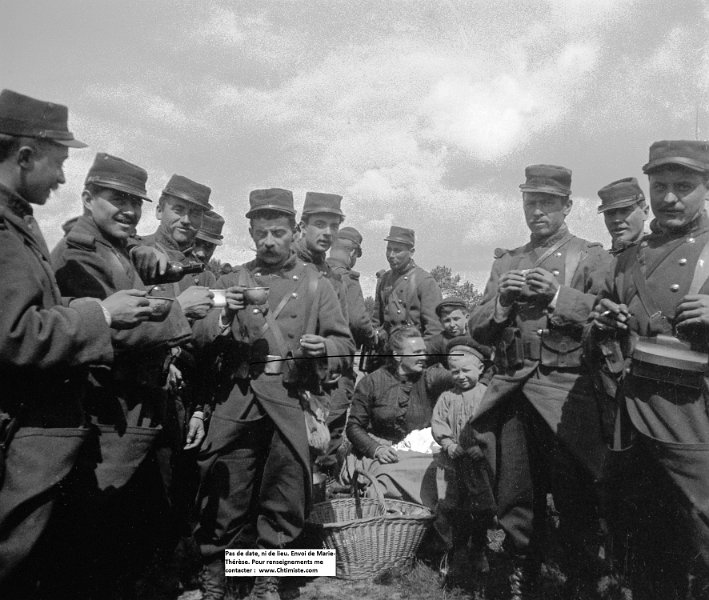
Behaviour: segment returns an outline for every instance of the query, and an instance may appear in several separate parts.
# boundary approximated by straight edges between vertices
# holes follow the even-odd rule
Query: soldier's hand
[[[382,445],[378,447],[375,451],[374,458],[381,463],[386,464],[395,463],[399,461],[398,452],[391,446]]]
[[[130,290],[122,290],[115,293],[101,301],[102,306],[108,311],[111,317],[111,327],[115,329],[129,329],[134,327],[145,321],[151,316],[152,312],[146,297],[147,291],[132,289]]]
[[[504,306],[508,306],[511,305],[520,293],[526,282],[524,274],[521,270],[510,270],[502,275],[499,281],[498,287],[498,291],[500,303]]]
[[[180,305],[185,316],[194,319],[200,319],[204,318],[209,310],[213,305],[213,295],[208,288],[200,286],[190,286],[176,298]]]
[[[709,295],[699,294],[692,294],[684,297],[677,307],[675,321],[679,333],[681,334],[682,330],[689,328],[702,330],[709,327]]]
[[[560,285],[554,274],[547,270],[537,266],[536,268],[529,270],[526,276],[526,281],[529,288],[532,293],[543,296],[548,297],[550,301],[553,299],[560,286]]]
[[[300,346],[303,351],[304,355],[313,358],[321,357],[326,355],[325,338],[314,334],[303,334],[300,339]]]
[[[141,279],[146,282],[154,281],[157,276],[164,274],[166,268],[169,260],[168,256],[156,248],[148,246],[137,246],[131,249],[130,254],[131,259]]]
[[[172,392],[178,392],[184,386],[182,373],[176,365],[171,363],[168,369],[167,380],[167,384],[169,388]]]
[[[479,445],[474,445],[470,447],[464,452],[472,459],[475,460],[482,460],[486,458],[483,451]]]
[[[227,289],[225,294],[227,303],[224,309],[223,315],[226,322],[231,322],[234,318],[237,312],[244,309],[246,305],[246,302],[244,296],[244,286],[232,286]]]
[[[616,303],[604,297],[596,306],[590,315],[595,327],[602,330],[608,329],[624,331],[628,330],[627,321],[631,316],[626,305]]]
[[[465,455],[465,450],[458,444],[452,444],[447,447],[447,453],[450,458],[453,459],[461,457]]]
[[[204,418],[202,411],[196,411],[192,416],[189,422],[187,435],[186,438],[186,443],[183,449],[188,450],[199,447],[205,437]]]

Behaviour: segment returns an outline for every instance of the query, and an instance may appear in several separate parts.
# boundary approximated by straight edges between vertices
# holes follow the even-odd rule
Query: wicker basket
[[[414,503],[384,498],[380,485],[366,473],[355,472],[352,483],[352,498],[336,499],[314,505],[307,525],[316,532],[324,547],[337,550],[337,576],[346,579],[368,579],[387,569],[410,567],[422,540],[434,517],[430,509]],[[360,498],[357,485],[358,475],[368,479],[376,493],[378,499]]]

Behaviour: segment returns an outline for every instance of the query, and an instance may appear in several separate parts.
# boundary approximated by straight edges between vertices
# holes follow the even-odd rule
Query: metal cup
[[[227,305],[226,296],[226,290],[222,289],[211,289],[210,287],[209,291],[213,294],[213,308],[223,308]]]

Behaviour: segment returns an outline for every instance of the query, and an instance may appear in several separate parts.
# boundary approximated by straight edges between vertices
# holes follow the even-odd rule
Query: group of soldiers
[[[610,250],[572,235],[564,221],[572,209],[570,169],[551,165],[530,165],[520,190],[531,241],[517,249],[497,250],[483,298],[466,323],[442,329],[442,293],[433,277],[414,263],[415,231],[394,225],[385,239],[389,269],[378,276],[373,316],[367,312],[355,265],[362,252],[362,234],[341,224],[345,217],[338,194],[308,192],[298,222],[291,191],[275,188],[251,191],[247,216],[256,257],[217,278],[203,267],[222,240],[223,219],[211,209],[209,186],[173,174],[156,203],[159,227],[151,237],[135,235],[146,195],[147,171],[114,155],[97,153],[81,194],[83,214],[66,227],[66,235],[50,254],[33,213],[64,180],[63,165],[69,149],[86,147],[67,129],[68,108],[3,89],[0,95],[0,307],[0,366],[5,390],[0,399],[0,598],[158,598],[156,573],[172,562],[180,538],[195,539],[203,566],[203,599],[225,597],[225,548],[281,548],[299,541],[312,500],[312,469],[333,473],[356,377],[353,355],[359,346],[382,352],[389,334],[401,325],[418,327],[432,356],[462,330],[495,349],[495,368],[474,425],[497,440],[491,457],[498,518],[512,559],[508,597],[518,600],[538,595],[549,493],[558,512],[572,598],[623,562],[628,587],[640,598],[700,597],[709,564],[709,418],[706,409],[709,317],[709,218],[704,211],[709,192],[709,143],[696,141],[656,141],[643,171],[649,175],[650,207],[634,177],[616,181],[599,190],[601,212],[613,241]],[[257,577],[249,594],[255,599],[279,599],[279,578]],[[647,235],[644,230],[651,207],[654,217]]]

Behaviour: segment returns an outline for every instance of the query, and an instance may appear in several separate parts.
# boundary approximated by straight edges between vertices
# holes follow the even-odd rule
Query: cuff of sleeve
[[[493,317],[496,322],[501,323],[507,320],[512,310],[512,306],[504,306],[501,304],[499,295],[496,300],[494,313]]]
[[[108,326],[110,327],[112,323],[112,318],[110,313],[106,307],[102,304],[100,300],[96,300],[101,308],[104,318]]]

